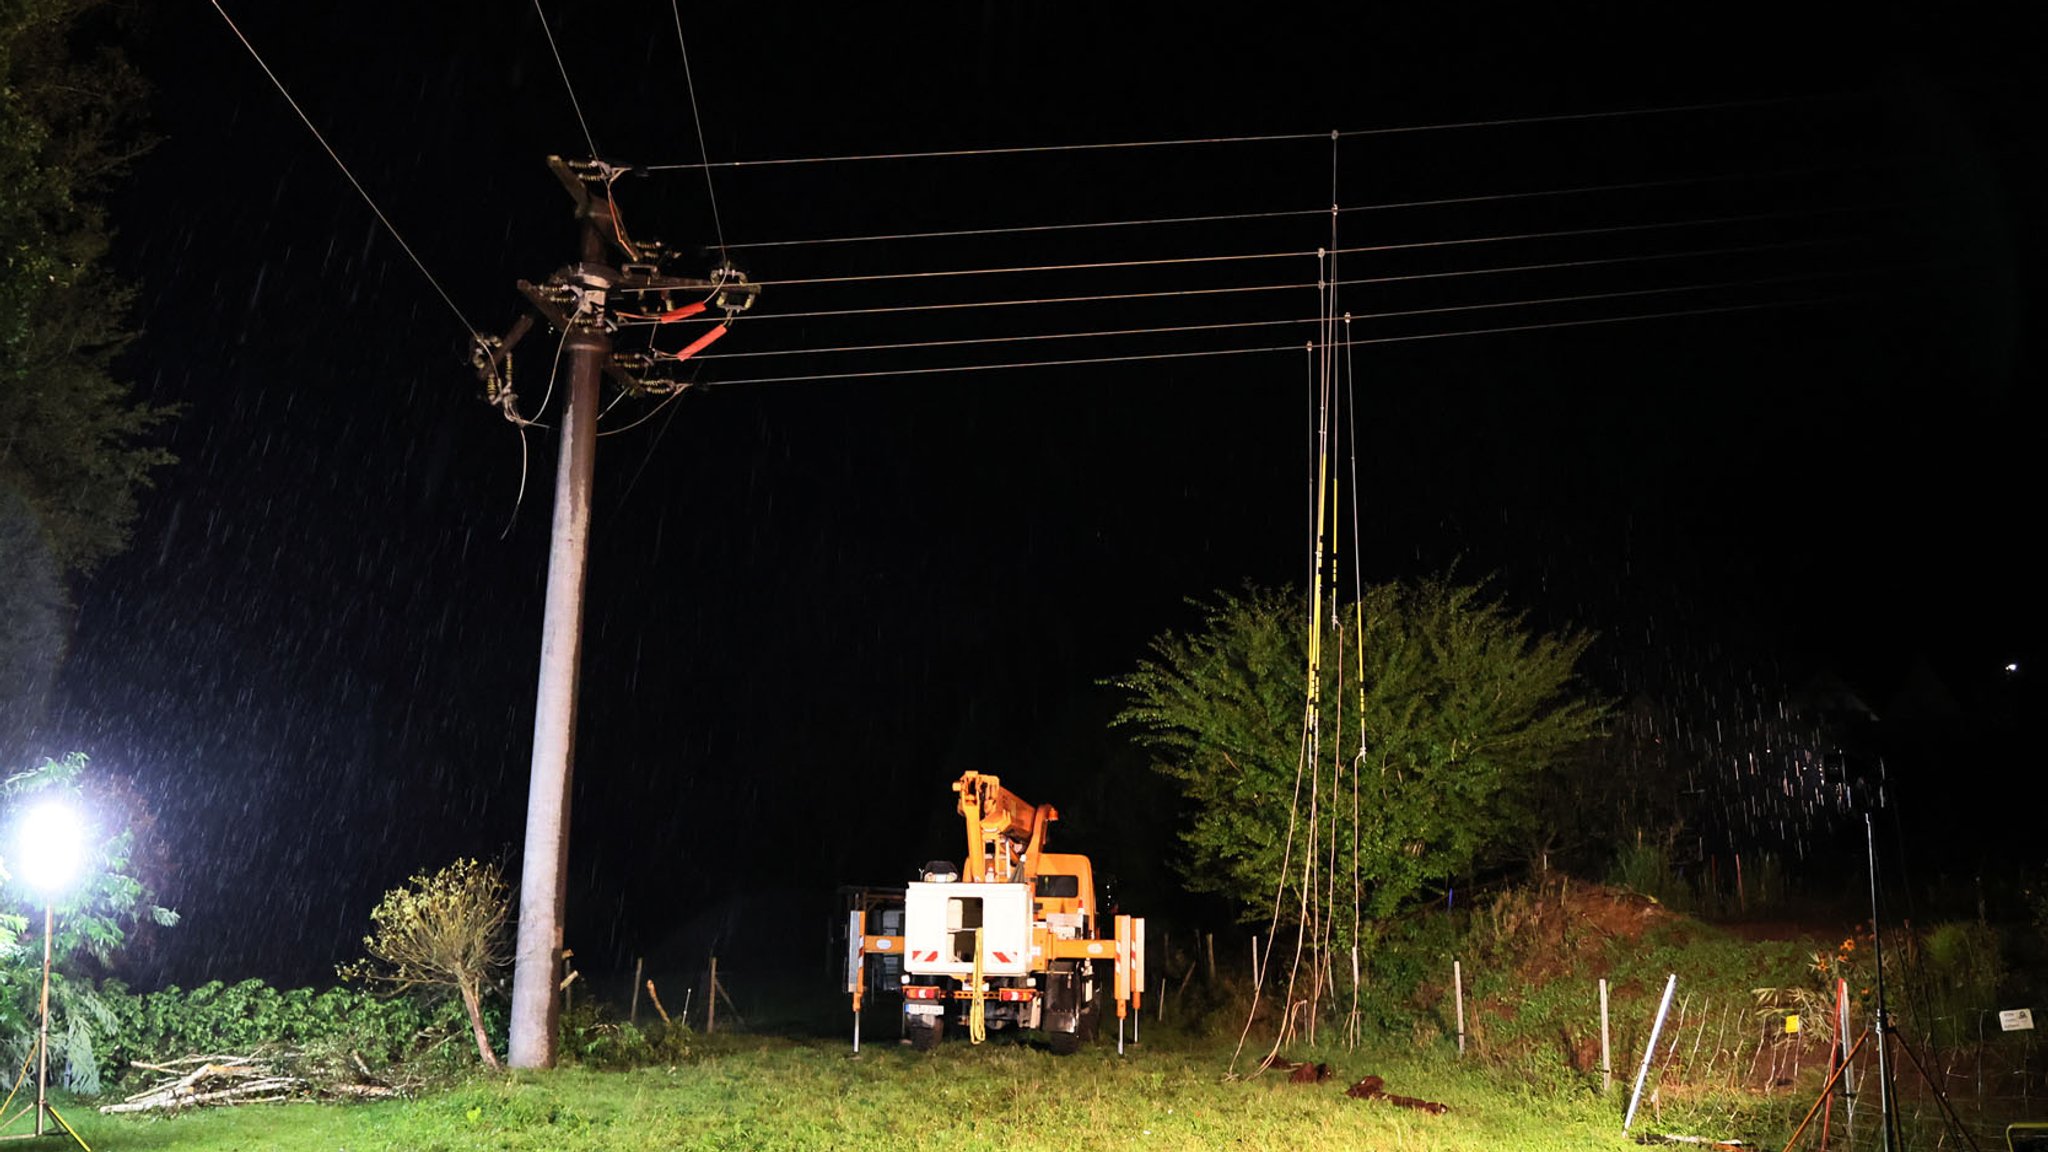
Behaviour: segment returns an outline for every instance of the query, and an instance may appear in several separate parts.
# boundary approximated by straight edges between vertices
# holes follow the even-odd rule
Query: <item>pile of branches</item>
[[[401,1088],[373,1077],[357,1058],[352,1074],[337,1077],[331,1069],[307,1063],[295,1052],[266,1055],[193,1056],[158,1064],[137,1062],[130,1066],[164,1076],[157,1084],[99,1109],[103,1113],[126,1113],[280,1101],[297,1098],[371,1098],[397,1096]]]

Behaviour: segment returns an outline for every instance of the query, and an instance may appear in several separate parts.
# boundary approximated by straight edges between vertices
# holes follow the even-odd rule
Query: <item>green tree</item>
[[[0,783],[0,917],[0,1049],[18,1066],[26,1057],[37,1026],[42,956],[39,922],[46,908],[54,915],[51,1056],[75,1090],[96,1092],[99,1066],[94,1045],[114,1027],[113,1014],[97,993],[92,974],[110,963],[138,924],[148,921],[167,927],[177,923],[177,914],[156,904],[150,888],[135,868],[136,835],[126,813],[101,801],[122,791],[90,776],[88,757],[74,752],[58,760],[47,760]],[[82,815],[85,833],[84,855],[76,878],[59,893],[46,894],[30,890],[8,870],[24,817],[53,800]]]
[[[126,545],[136,512],[136,494],[169,453],[140,441],[169,412],[136,402],[114,366],[134,335],[127,325],[134,293],[105,266],[112,235],[97,199],[143,145],[134,125],[144,88],[124,58],[105,46],[112,7],[99,0],[8,0],[0,5],[0,621],[0,716],[0,753],[21,739],[24,717],[34,717],[63,647],[49,641],[68,627],[61,581],[65,575],[87,573]]]
[[[1283,882],[1300,887],[1298,871],[1312,852],[1327,902],[1356,905],[1363,918],[1385,918],[1436,884],[1502,858],[1532,830],[1538,794],[1572,748],[1594,735],[1603,706],[1577,688],[1574,669],[1592,636],[1576,631],[1539,635],[1481,587],[1436,581],[1370,587],[1361,605],[1344,605],[1323,645],[1319,756],[1311,775],[1304,719],[1308,668],[1306,596],[1261,590],[1219,595],[1196,630],[1160,635],[1134,672],[1114,682],[1127,694],[1116,723],[1130,730],[1191,803],[1191,822],[1184,832],[1191,886],[1238,901],[1248,921],[1271,914]],[[1330,914],[1330,940],[1348,944],[1353,916]],[[1358,608],[1363,607],[1363,682],[1358,675]],[[1279,910],[1290,922],[1302,904],[1289,898]],[[1359,740],[1359,688],[1363,688],[1364,741]],[[1319,807],[1311,834],[1310,802]]]
[[[510,890],[496,868],[463,858],[433,873],[419,872],[404,885],[388,892],[370,914],[376,930],[363,940],[370,959],[341,967],[342,977],[404,989],[452,989],[462,998],[482,1061],[494,1070],[500,1067],[482,1018],[482,996],[512,959],[507,930],[511,907]]]

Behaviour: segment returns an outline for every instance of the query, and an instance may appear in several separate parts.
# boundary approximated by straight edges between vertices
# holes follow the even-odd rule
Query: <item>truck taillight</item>
[[[904,998],[911,1000],[936,1000],[942,997],[942,989],[937,985],[910,985],[903,988]]]
[[[998,991],[997,999],[1001,1001],[1030,1001],[1035,995],[1034,990],[1027,988],[1003,988]]]

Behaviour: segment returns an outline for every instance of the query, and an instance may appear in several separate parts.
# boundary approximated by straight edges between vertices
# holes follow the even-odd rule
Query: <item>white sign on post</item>
[[[2030,1008],[1999,1011],[1999,1020],[2002,1031],[2032,1030],[2034,1025]]]

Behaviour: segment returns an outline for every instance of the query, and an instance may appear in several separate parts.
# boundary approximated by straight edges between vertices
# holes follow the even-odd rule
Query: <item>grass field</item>
[[[1549,1150],[1635,1147],[1619,1135],[1622,1100],[1583,1093],[1533,1094],[1512,1081],[1446,1055],[1325,1053],[1334,1075],[1323,1085],[1293,1085],[1275,1073],[1236,1083],[1223,1079],[1229,1049],[1177,1039],[1132,1047],[1121,1060],[1108,1042],[1067,1059],[1003,1039],[978,1047],[950,1043],[925,1056],[891,1044],[871,1045],[855,1058],[844,1041],[724,1038],[677,1067],[608,1072],[574,1069],[475,1080],[419,1099],[354,1105],[272,1104],[160,1117],[103,1117],[81,1103],[64,1112],[97,1150],[276,1150],[280,1152],[515,1150],[931,1149],[1018,1152],[1086,1147],[1271,1150],[1289,1152],[1318,1149]],[[1381,1075],[1389,1092],[1445,1102],[1450,1112],[1434,1115],[1346,1097],[1344,1088],[1367,1073]]]

